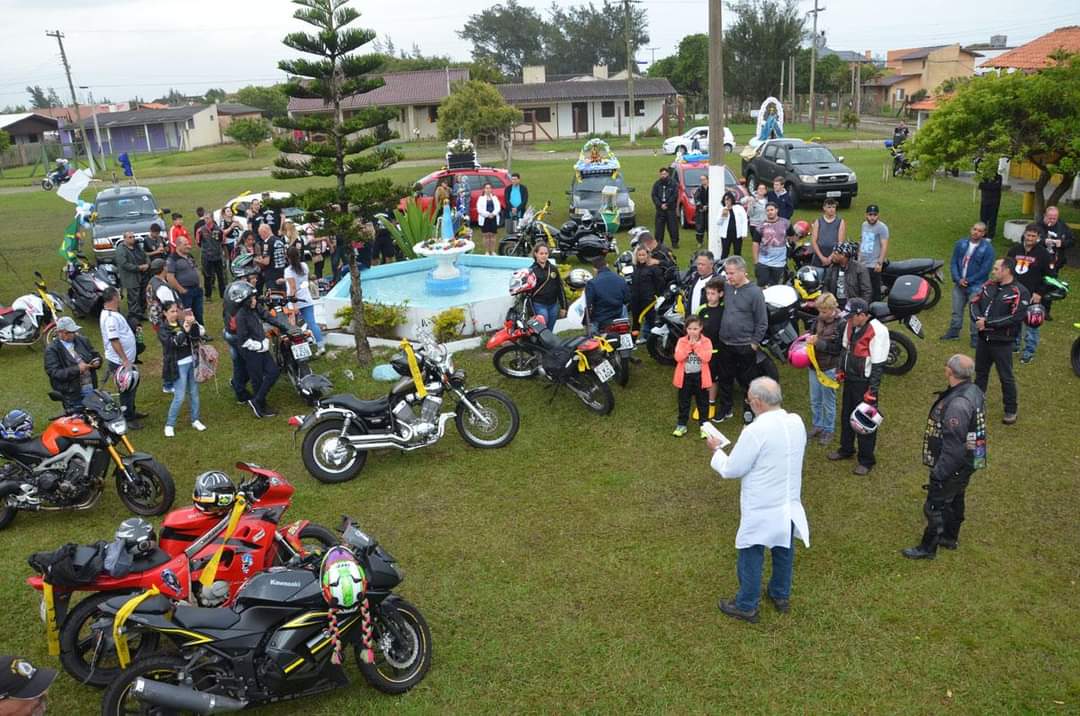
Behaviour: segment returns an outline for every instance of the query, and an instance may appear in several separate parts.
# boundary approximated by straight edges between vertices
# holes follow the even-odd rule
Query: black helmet
[[[28,440],[33,434],[33,418],[31,414],[18,408],[7,413],[0,424],[0,439],[16,441]]]
[[[207,514],[221,514],[230,508],[234,503],[237,493],[237,488],[229,476],[220,471],[207,471],[197,477],[193,491],[193,501],[196,508]]]
[[[312,373],[305,376],[299,381],[298,390],[304,398],[311,401],[318,400],[332,391],[333,385],[326,375]]]
[[[796,274],[795,287],[800,296],[804,300],[808,300],[814,298],[820,294],[821,286],[821,282],[820,277],[815,267],[807,265],[800,268]]]
[[[573,236],[578,229],[578,225],[575,221],[569,220],[563,223],[560,230],[562,234],[569,236]]]
[[[256,294],[256,289],[249,282],[240,280],[242,281],[235,281],[228,286],[226,290],[226,300],[238,306],[246,305],[250,298]]]
[[[391,367],[395,370],[395,372],[404,377],[409,377],[412,375],[408,359],[404,351],[399,351],[392,356],[390,363]]]
[[[115,539],[124,543],[126,549],[132,553],[145,554],[154,550],[157,545],[156,534],[152,524],[138,516],[124,520],[115,531]]]
[[[230,269],[233,275],[237,278],[243,278],[250,275],[257,274],[259,270],[255,264],[253,255],[245,253],[241,253],[230,263]]]

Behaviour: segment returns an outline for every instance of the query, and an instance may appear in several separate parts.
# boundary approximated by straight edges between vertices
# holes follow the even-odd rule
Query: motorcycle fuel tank
[[[317,602],[323,601],[318,575],[308,570],[280,568],[257,574],[246,583],[237,596],[237,603],[245,606],[263,604],[301,603],[310,600]]]

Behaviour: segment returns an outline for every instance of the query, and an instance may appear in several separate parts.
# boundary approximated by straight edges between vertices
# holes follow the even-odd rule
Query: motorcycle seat
[[[160,615],[165,614],[173,608],[173,603],[166,597],[162,595],[158,595],[149,598],[140,603],[133,613],[139,614],[152,615]],[[125,594],[108,600],[104,606],[104,611],[115,614],[120,609],[135,595],[131,594]]]
[[[575,350],[584,343],[593,340],[590,337],[582,335],[575,336],[565,339],[561,339],[548,329],[539,334],[539,339],[541,343],[545,348],[550,349],[561,347],[571,350]]]
[[[344,408],[353,412],[359,415],[374,415],[384,413],[389,410],[389,399],[384,397],[373,400],[363,400],[348,394],[337,394],[323,401],[324,404],[332,405]]]
[[[4,440],[0,440],[0,453],[10,456],[21,456],[39,459],[45,459],[51,457],[52,453],[46,448],[39,438],[35,438],[22,441]]]
[[[885,319],[891,315],[891,310],[886,302],[872,302],[869,306],[871,316],[879,320]]]
[[[14,324],[19,322],[26,314],[26,310],[7,307],[1,310],[0,313],[4,324]]]
[[[228,629],[237,623],[240,619],[240,615],[228,608],[214,608],[177,606],[172,619],[178,624],[189,629]]]
[[[9,306],[0,306],[0,315],[4,315],[14,312],[12,311],[16,310]]]
[[[133,560],[132,571],[143,571],[153,569],[169,562],[172,558],[170,555],[159,548],[155,548],[154,550],[145,555],[138,556]]]
[[[932,271],[943,263],[933,258],[916,258],[896,261],[889,261],[883,266],[883,270],[893,274],[900,275],[910,274],[919,275],[928,271]]]

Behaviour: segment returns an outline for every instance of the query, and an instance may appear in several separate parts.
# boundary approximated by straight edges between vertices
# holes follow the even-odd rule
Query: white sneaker
[[[170,438],[175,437],[175,430],[173,426],[166,425],[164,428],[164,436]]]
[[[204,431],[208,428],[200,421],[196,420],[191,423],[192,428],[199,432]]]
[[[163,386],[162,391],[165,394],[174,394],[174,388],[170,388],[166,387]]]

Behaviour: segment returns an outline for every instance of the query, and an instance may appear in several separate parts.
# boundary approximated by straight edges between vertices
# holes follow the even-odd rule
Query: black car
[[[604,195],[605,188],[611,186],[616,187],[615,202],[619,212],[619,225],[621,229],[627,229],[636,225],[636,206],[628,194],[634,191],[634,187],[627,187],[621,176],[599,175],[584,176],[579,180],[575,174],[568,192],[570,199],[569,213],[572,218],[580,218],[586,210],[594,217],[599,218],[601,209],[607,204]]]
[[[843,157],[838,158],[825,146],[796,139],[777,139],[764,142],[759,146],[751,159],[743,159],[742,171],[751,189],[760,181],[771,187],[773,177],[782,177],[787,191],[792,193],[796,204],[801,201],[821,201],[831,198],[837,200],[841,208],[848,208],[859,190],[855,172],[842,163]]]

